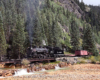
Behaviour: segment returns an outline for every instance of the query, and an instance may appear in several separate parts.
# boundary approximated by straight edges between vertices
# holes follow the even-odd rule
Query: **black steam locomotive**
[[[38,47],[31,48],[33,47],[29,47],[27,50],[27,58],[41,58],[39,59],[44,58],[42,59],[47,58],[51,58],[64,57],[65,56],[63,50],[62,50],[58,47],[54,47],[54,48],[46,46],[46,47],[41,48],[43,47],[36,48]]]

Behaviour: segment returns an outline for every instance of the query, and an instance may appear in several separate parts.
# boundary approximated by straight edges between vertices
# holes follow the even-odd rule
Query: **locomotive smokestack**
[[[30,49],[32,50],[32,45],[31,43]]]

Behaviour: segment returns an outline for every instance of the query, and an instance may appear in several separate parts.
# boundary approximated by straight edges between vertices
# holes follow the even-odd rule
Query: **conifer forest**
[[[67,52],[73,53],[73,55],[76,50],[86,50],[89,52],[93,53],[93,56],[97,56],[99,54],[100,50],[100,6],[87,5],[83,2],[81,2],[78,0],[64,0],[65,1],[63,4],[63,0],[4,0],[0,0],[0,55],[1,57],[6,55],[8,57],[16,59],[17,58],[22,58],[26,53],[28,47],[33,46],[44,46],[59,47]]]

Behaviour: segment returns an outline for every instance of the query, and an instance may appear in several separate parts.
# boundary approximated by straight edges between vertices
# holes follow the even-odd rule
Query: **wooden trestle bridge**
[[[11,60],[5,61],[0,61],[0,64],[14,64],[21,63],[21,60],[23,59],[15,59]],[[45,62],[55,61],[55,58],[50,58],[46,59],[27,59],[31,62],[29,63],[34,62],[43,62],[47,61]]]

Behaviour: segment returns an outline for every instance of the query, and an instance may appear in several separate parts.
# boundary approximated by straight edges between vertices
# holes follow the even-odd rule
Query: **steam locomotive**
[[[28,47],[27,52],[27,58],[41,58],[39,59],[44,58],[42,59],[47,58],[51,58],[64,57],[65,56],[63,50],[62,50],[58,47],[54,47],[54,48],[47,46],[43,47],[36,48],[38,47],[31,48],[33,47]]]

